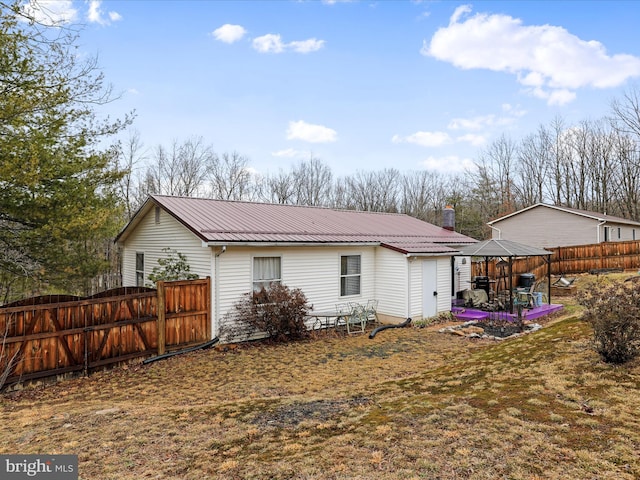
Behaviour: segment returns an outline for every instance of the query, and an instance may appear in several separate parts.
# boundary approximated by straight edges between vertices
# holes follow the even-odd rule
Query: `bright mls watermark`
[[[78,480],[78,455],[0,455],[0,480],[46,479],[49,480]]]

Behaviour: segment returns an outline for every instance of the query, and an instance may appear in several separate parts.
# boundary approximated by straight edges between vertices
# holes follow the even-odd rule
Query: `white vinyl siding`
[[[493,223],[492,238],[499,238],[541,248],[549,248],[578,245],[593,244],[605,241],[614,241],[633,240],[635,226],[626,224],[609,222],[603,224],[597,219],[544,206],[538,206]]]
[[[408,299],[409,303],[409,309],[408,316],[416,321],[421,319],[423,316],[423,298],[424,292],[423,277],[423,262],[433,262],[434,260],[430,258],[422,259],[418,257],[414,257],[409,261],[410,277],[409,282],[410,294]]]
[[[396,317],[400,320],[406,319],[409,314],[407,303],[409,294],[408,291],[408,261],[405,255],[386,248],[378,248],[376,254],[376,263],[375,267],[377,273],[375,298],[379,299],[378,310],[379,313]]]
[[[166,253],[162,252],[162,248],[171,248],[186,256],[191,272],[202,278],[213,275],[211,269],[211,249],[202,246],[202,241],[162,209],[158,217],[155,209],[151,209],[127,239],[122,250],[122,268],[123,286],[136,286],[136,253],[144,253],[144,259],[145,285],[149,283],[148,276],[158,264],[157,259],[166,257]]]
[[[451,309],[451,291],[452,287],[451,282],[451,257],[438,257],[437,260],[437,287],[438,291],[437,308],[438,313],[452,310]]]
[[[282,247],[260,248],[229,246],[226,252],[218,258],[220,278],[219,291],[219,313],[221,317],[232,310],[234,303],[241,299],[242,295],[252,290],[252,259],[260,256],[281,257],[281,283],[292,289],[300,288],[315,311],[335,310],[335,304],[340,303],[340,276],[341,256],[346,255],[361,255],[361,276],[360,295],[349,297],[350,301],[363,302],[374,298],[375,284],[374,247]]]
[[[454,283],[453,296],[455,297],[456,292],[468,289],[471,283],[471,257],[454,257],[455,261],[454,274]]]
[[[136,285],[136,253],[144,253],[144,272],[147,277],[157,263],[158,258],[166,256],[161,250],[168,247],[176,250],[186,256],[192,272],[202,277],[212,276],[212,335],[218,335],[220,322],[244,294],[252,291],[254,283],[254,257],[279,257],[281,282],[291,288],[301,288],[313,310],[320,311],[334,310],[346,298],[350,301],[364,303],[371,299],[378,300],[378,312],[392,319],[402,320],[412,315],[417,318],[421,315],[422,290],[421,261],[438,261],[438,310],[449,310],[450,290],[450,270],[449,257],[409,258],[403,254],[384,247],[366,246],[310,246],[262,247],[226,245],[226,250],[219,247],[205,247],[199,238],[162,209],[158,214],[152,207],[130,233],[122,245],[123,271],[123,286]],[[346,256],[358,256],[360,260],[360,294],[341,298],[341,259]]]
[[[422,274],[423,272],[423,262],[432,262],[436,263],[436,288],[438,293],[436,303],[436,309],[437,313],[450,311],[451,307],[451,257],[419,257],[409,262],[411,274],[410,277],[410,287],[411,291],[410,300],[410,317],[415,320],[423,319],[423,309],[424,295],[433,296],[433,290],[426,291],[423,282]]]

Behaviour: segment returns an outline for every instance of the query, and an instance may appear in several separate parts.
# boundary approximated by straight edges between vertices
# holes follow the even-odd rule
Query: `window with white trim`
[[[281,257],[254,257],[253,262],[253,291],[258,292],[263,288],[267,288],[272,284],[281,282]]]
[[[361,284],[361,255],[343,255],[341,259],[340,290],[340,296],[351,296],[360,294]]]
[[[136,262],[136,286],[144,286],[144,281],[145,277],[144,272],[144,253],[136,253],[135,264]]]

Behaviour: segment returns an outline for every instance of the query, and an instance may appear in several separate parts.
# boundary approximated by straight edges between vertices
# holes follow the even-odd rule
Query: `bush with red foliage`
[[[310,307],[304,294],[300,289],[290,289],[286,285],[272,284],[267,288],[263,288],[259,291],[244,294],[240,300],[234,304],[232,311],[225,316],[220,335],[227,341],[239,341],[266,335],[270,339],[277,341],[284,341],[301,339],[309,336],[309,331],[305,323]]]

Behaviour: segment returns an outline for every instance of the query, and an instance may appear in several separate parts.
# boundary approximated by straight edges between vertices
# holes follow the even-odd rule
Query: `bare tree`
[[[136,169],[139,163],[145,159],[145,154],[139,131],[135,130],[128,130],[128,137],[123,143],[119,145],[118,153],[115,159],[117,169],[124,172],[124,174],[118,186],[119,193],[124,203],[126,219],[127,221],[131,219],[135,211],[141,206],[144,201],[137,193],[136,182]]]
[[[492,177],[497,186],[501,213],[512,213],[516,208],[514,197],[514,185],[513,172],[517,158],[517,144],[511,139],[504,134],[493,142],[489,146],[484,153],[483,165],[486,170],[486,174]]]
[[[11,334],[12,328],[12,323],[16,321],[12,315],[5,315],[5,324],[0,326],[0,392],[3,388],[7,380],[16,366],[21,361],[20,349],[18,348],[11,348],[7,341]]]
[[[252,175],[249,166],[249,159],[235,151],[231,153],[223,153],[221,157],[214,154],[208,159],[208,174],[211,190],[210,196],[217,199],[230,200],[247,200],[251,197],[252,187],[251,183]]]
[[[261,182],[260,191],[261,192],[260,197],[261,199],[270,203],[285,204],[293,204],[295,196],[294,176],[292,172],[285,172],[281,168],[277,174],[264,177]]]
[[[549,135],[547,130],[542,125],[537,133],[526,136],[521,142],[518,151],[518,160],[516,169],[517,177],[516,183],[518,202],[522,207],[544,202],[545,200],[544,186],[547,180],[550,160]]]
[[[359,171],[345,179],[345,186],[349,193],[354,209],[365,211],[386,212],[397,212],[399,203],[398,198],[398,194],[401,181],[399,172],[395,169],[385,169],[381,171],[371,172]]]
[[[313,206],[326,206],[330,204],[333,176],[331,169],[319,159],[312,156],[309,160],[301,162],[292,170],[295,202],[295,204]]]
[[[401,212],[430,223],[437,223],[440,215],[441,210],[447,203],[447,194],[445,177],[438,173],[424,170],[405,173],[402,177],[402,193],[400,203],[400,210]]]
[[[640,91],[637,86],[636,85],[624,92],[622,99],[614,99],[611,104],[612,116],[612,123],[617,130],[623,134],[630,135],[637,139],[640,139]]]
[[[559,205],[571,206],[571,200],[567,186],[571,184],[571,176],[568,167],[571,161],[571,152],[566,140],[567,136],[565,124],[564,120],[560,117],[556,117],[552,122],[549,131],[548,146],[549,144],[548,168],[549,176],[548,174],[547,189],[552,203]]]
[[[637,148],[635,141],[627,135],[619,134],[615,136],[615,156],[618,160],[618,181],[617,186],[619,205],[621,216],[636,221],[640,221],[640,153]]]
[[[152,159],[152,163],[147,169],[140,184],[140,190],[152,194],[159,194],[181,196],[197,196],[203,192],[204,184],[207,174],[207,167],[214,154],[211,147],[203,144],[202,138],[191,138],[182,143],[174,140],[169,148],[159,145],[155,149]]]
[[[189,139],[179,146],[178,153],[178,165],[180,169],[179,174],[178,195],[189,196],[194,196],[203,193],[203,186],[207,177],[207,168],[215,154],[211,146],[204,145],[202,137],[194,138]]]

